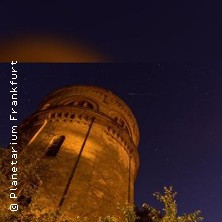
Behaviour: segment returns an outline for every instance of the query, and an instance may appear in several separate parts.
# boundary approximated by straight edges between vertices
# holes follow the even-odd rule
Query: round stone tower
[[[90,221],[95,221],[100,216],[114,215],[118,214],[117,203],[123,206],[127,203],[133,203],[134,199],[134,183],[137,173],[139,162],[137,147],[139,140],[139,132],[136,120],[131,111],[125,103],[111,92],[99,87],[78,85],[80,86],[71,86],[60,89],[54,92],[44,99],[35,113],[24,121],[20,127],[28,142],[21,154],[21,158],[26,158],[27,154],[31,157],[38,155],[38,164],[48,164],[47,168],[42,169],[42,187],[32,199],[32,203],[48,209],[58,209],[72,217],[80,216],[90,218]]]

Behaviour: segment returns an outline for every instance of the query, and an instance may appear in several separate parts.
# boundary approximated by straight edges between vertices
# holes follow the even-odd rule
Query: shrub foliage
[[[18,189],[21,189],[19,193],[19,197],[17,200],[19,203],[19,211],[14,213],[9,210],[9,204],[11,201],[9,197],[11,166],[9,162],[11,153],[10,154],[10,149],[4,149],[0,148],[0,202],[1,206],[0,211],[0,221],[9,222],[80,222],[84,222],[91,221],[87,218],[70,218],[64,213],[57,211],[52,211],[44,212],[40,209],[32,207],[31,199],[41,186],[42,183],[40,174],[45,166],[34,164],[28,167],[25,167],[26,162],[20,163],[19,174],[19,184]],[[200,216],[201,212],[198,210],[193,213],[178,216],[176,199],[175,201],[176,192],[173,192],[173,187],[164,187],[163,193],[158,192],[153,194],[157,200],[161,202],[164,205],[163,212],[147,204],[143,204],[141,208],[127,204],[124,206],[118,206],[117,208],[121,213],[125,221],[114,215],[109,215],[104,218],[98,218],[98,222],[199,222],[204,219]],[[38,156],[34,159],[38,160]]]

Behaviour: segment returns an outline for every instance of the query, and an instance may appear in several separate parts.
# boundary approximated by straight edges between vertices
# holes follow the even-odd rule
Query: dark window
[[[72,119],[75,118],[75,114],[73,114],[69,117]]]
[[[119,119],[119,123],[123,128],[125,124],[123,120],[121,119]]]
[[[84,104],[84,107],[88,107],[86,108],[91,109],[93,110],[94,108],[92,104],[87,102]]]
[[[86,101],[79,101],[78,104],[78,106],[83,107],[90,109],[93,109],[94,108],[92,104]]]
[[[58,137],[54,139],[53,140],[49,147],[48,148],[48,149],[45,155],[48,156],[52,156],[52,157],[56,156],[63,143],[65,139],[65,136],[61,136],[59,137]]]
[[[84,101],[76,101],[74,102],[68,103],[67,106],[75,106],[84,107],[90,109],[92,109],[93,111],[94,107],[90,102]]]
[[[69,113],[65,113],[64,116],[64,117],[68,118],[69,117]]]
[[[130,133],[127,127],[125,126],[124,128],[129,135],[130,135]]]
[[[61,118],[62,117],[62,113],[58,113],[57,116],[59,118]]]
[[[118,117],[114,117],[114,119],[117,123],[118,121]]]

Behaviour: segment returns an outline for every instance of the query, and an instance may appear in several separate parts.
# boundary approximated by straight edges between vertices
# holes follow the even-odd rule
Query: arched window
[[[88,102],[84,102],[83,105],[83,107],[90,109],[92,109],[93,111],[94,108],[92,104]]]
[[[77,106],[86,108],[94,110],[94,108],[93,104],[89,103],[91,102],[85,101],[73,101],[75,102],[71,102],[66,105],[69,106]]]
[[[56,156],[63,143],[65,139],[65,136],[59,136],[61,137],[57,137],[53,139],[53,140],[49,146],[46,152],[45,156],[49,156],[54,157]]]

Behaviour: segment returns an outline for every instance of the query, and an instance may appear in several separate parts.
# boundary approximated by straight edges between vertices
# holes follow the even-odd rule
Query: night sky
[[[113,1],[62,1],[43,1],[34,1],[25,4],[21,1],[5,1],[1,2],[0,15],[0,45],[3,44],[2,39],[14,38],[12,42],[16,39],[17,35],[23,34],[25,37],[30,34],[37,35],[49,35],[64,38],[69,42],[73,40],[80,40],[87,45],[92,45],[95,49],[109,57],[111,61],[118,61],[129,62],[133,61],[142,62],[180,62],[185,63],[189,62],[214,63],[220,63],[222,58],[222,15],[221,11],[222,5],[221,1],[198,0],[194,1],[168,1],[164,0],[148,1],[119,1],[116,3]]]
[[[161,191],[164,186],[172,185],[178,193],[177,199],[180,213],[188,213],[198,209],[202,210],[202,214],[207,222],[222,222],[222,217],[221,213],[222,201],[222,124],[222,66],[200,65],[155,63],[137,64],[21,64],[17,66],[19,78],[19,102],[18,109],[20,122],[26,117],[34,112],[41,100],[55,89],[69,85],[82,84],[89,84],[103,87],[112,91],[126,102],[132,110],[138,122],[141,138],[139,147],[140,161],[140,167],[135,189],[135,201],[137,205],[147,202],[155,206],[159,206],[151,193]],[[10,141],[10,123],[9,119],[10,103],[9,85],[11,64],[0,64],[0,96],[1,104],[0,127],[0,144],[5,147]]]

